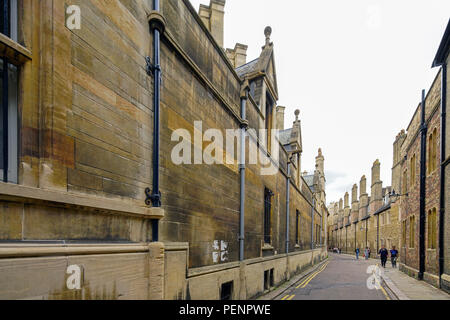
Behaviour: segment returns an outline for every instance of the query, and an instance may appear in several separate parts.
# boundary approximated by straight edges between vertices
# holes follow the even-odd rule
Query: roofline
[[[377,210],[374,214],[375,215],[373,216],[378,215],[383,212],[388,210],[391,209],[391,203],[387,204],[389,205],[384,206]]]
[[[437,52],[432,65],[432,68],[440,66],[444,63],[445,63],[446,57],[448,56],[450,47],[450,18]]]

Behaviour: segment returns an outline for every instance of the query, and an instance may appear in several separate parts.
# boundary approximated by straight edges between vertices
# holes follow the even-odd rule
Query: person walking
[[[392,266],[393,268],[397,268],[398,251],[394,245],[391,251],[390,249],[391,256],[391,260]]]
[[[368,260],[369,259],[370,251],[368,247],[367,246],[364,252],[365,260]]]
[[[358,260],[359,258],[360,250],[358,247],[355,251],[356,255],[356,259]]]
[[[387,260],[389,254],[387,249],[386,249],[384,245],[383,245],[381,249],[380,249],[378,254],[379,254],[381,261],[382,267],[385,268],[386,268],[386,264]]]

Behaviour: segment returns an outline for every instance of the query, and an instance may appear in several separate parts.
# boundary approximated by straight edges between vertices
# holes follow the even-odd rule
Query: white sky
[[[371,166],[376,159],[381,160],[383,187],[391,184],[392,145],[397,134],[407,127],[414,112],[420,102],[422,89],[429,89],[439,69],[431,69],[431,65],[450,16],[450,1],[446,0],[295,0],[227,0],[225,11],[225,46],[233,49],[236,42],[249,45],[247,62],[258,57],[264,44],[264,28],[269,25],[273,28],[272,39],[275,46],[275,55],[280,98],[278,105],[286,106],[286,127],[294,121],[294,112],[298,107],[301,111],[303,143],[303,170],[313,171],[317,151],[320,146],[324,151],[327,180],[327,202],[339,200],[365,174],[368,179],[368,191],[370,195]],[[200,3],[209,4],[209,0],[190,0],[197,10]]]

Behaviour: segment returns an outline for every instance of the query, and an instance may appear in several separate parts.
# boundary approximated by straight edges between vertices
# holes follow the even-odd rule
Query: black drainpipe
[[[147,205],[151,205],[156,208],[161,208],[160,177],[160,102],[161,80],[160,51],[160,37],[165,28],[165,21],[163,17],[160,13],[160,4],[159,0],[153,0],[153,10],[148,17],[150,30],[153,34],[153,47],[154,59],[152,63],[149,57],[146,58],[147,64],[147,72],[153,75],[154,81],[153,93],[154,111],[154,129],[153,152],[153,191],[148,188],[145,191],[147,197],[146,202]],[[159,241],[159,220],[155,219],[152,222],[152,241],[156,242]]]
[[[426,143],[427,133],[426,114],[425,89],[422,92],[422,103],[421,130],[420,128],[421,136],[421,148],[420,171],[420,212],[419,235],[419,274],[418,276],[420,280],[424,280],[425,266],[425,222],[426,217],[425,212],[426,181]]]
[[[246,131],[248,126],[248,122],[246,122],[246,104],[248,97],[248,83],[245,83],[244,91],[241,95],[241,117],[243,121],[241,124],[241,129],[240,162],[239,166],[240,174],[240,219],[239,226],[240,224],[239,241],[239,260],[242,262],[245,258],[244,252],[245,234],[245,183],[246,179],[245,178],[246,166],[245,162],[246,158]]]
[[[440,184],[440,206],[439,229],[439,264],[440,286],[442,289],[442,276],[444,273],[444,236],[445,228],[444,230],[445,214],[445,172],[448,161],[446,164],[446,114],[447,92],[447,65],[445,61],[442,67],[442,71],[441,104],[441,161]]]
[[[311,216],[312,223],[311,224],[311,250],[314,250],[314,226],[315,208],[315,197],[313,194],[313,202]],[[341,238],[341,234],[340,233],[339,238]],[[341,242],[339,239],[339,243]]]
[[[380,249],[379,246],[379,228],[380,214],[378,214],[377,217],[377,253],[376,253],[377,255]]]
[[[8,166],[9,162],[8,145],[8,106],[9,102],[8,91],[8,83],[9,79],[8,74],[8,60],[5,56],[3,59],[3,70],[1,75],[3,84],[2,87],[3,94],[2,98],[3,128],[3,182],[8,183]],[[9,1],[3,1],[3,6],[1,9],[3,12],[3,24],[1,27],[1,32],[8,37],[10,36],[10,21],[9,19],[10,5]]]
[[[365,244],[366,244],[365,247],[368,247],[368,222],[370,218],[369,217],[366,221],[366,232],[365,239],[366,237]]]
[[[286,241],[285,239],[286,245],[286,254],[289,253],[289,249],[290,237],[289,233],[290,233],[289,217],[290,213],[290,186],[291,166],[291,160],[290,158],[287,164],[287,169],[286,190]]]

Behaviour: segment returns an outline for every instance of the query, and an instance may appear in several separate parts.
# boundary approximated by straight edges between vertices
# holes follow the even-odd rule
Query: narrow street
[[[373,261],[366,261],[362,259],[357,260],[349,255],[344,255],[330,254],[329,261],[315,272],[300,281],[278,298],[278,300],[374,300],[391,300],[384,288],[370,290],[367,286],[367,279],[372,275],[367,272],[368,267],[373,265]]]

